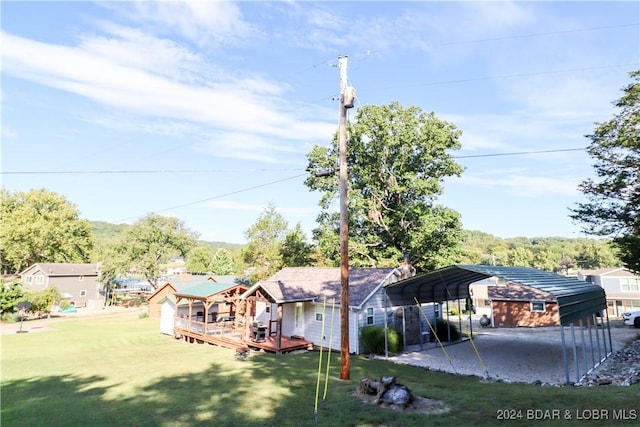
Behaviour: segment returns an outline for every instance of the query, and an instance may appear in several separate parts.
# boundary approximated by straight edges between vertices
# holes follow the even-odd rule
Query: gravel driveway
[[[445,345],[446,356],[441,347],[429,343],[430,348],[419,351],[412,351],[388,358],[392,362],[424,367],[434,371],[441,371],[464,375],[470,375],[511,382],[521,382],[532,383],[537,381],[553,384],[565,384],[566,378],[563,356],[560,327],[547,327],[545,328],[514,328],[482,329],[474,331],[475,337],[473,343],[469,340],[450,345]],[[611,337],[614,353],[622,349],[640,332],[636,329],[626,326],[617,321],[611,321]],[[569,362],[569,380],[575,381],[576,377],[570,328],[565,327],[565,340]],[[584,360],[582,354],[578,349],[579,370],[584,374]],[[576,328],[576,342],[579,349],[583,342],[578,328]],[[589,365],[591,362],[591,352],[588,348],[587,355]],[[585,330],[585,342],[589,342],[588,334]],[[479,361],[474,345],[484,364]]]

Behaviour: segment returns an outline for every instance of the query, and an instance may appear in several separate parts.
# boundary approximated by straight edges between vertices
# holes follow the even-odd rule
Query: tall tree
[[[242,250],[242,256],[244,261],[252,271],[249,278],[252,283],[267,278],[277,271],[282,267],[282,257],[281,250],[287,231],[288,223],[281,214],[277,212],[274,204],[269,204],[262,213],[257,220],[245,233],[248,242]]]
[[[305,235],[299,222],[294,229],[286,234],[283,244],[281,248],[281,253],[284,266],[294,267],[301,266],[310,266],[313,262],[313,245],[307,242]]]
[[[173,257],[184,257],[196,244],[197,234],[187,229],[182,221],[173,217],[166,217],[152,214],[145,217],[126,229],[120,239],[112,246],[108,252],[110,256],[104,260],[102,267],[106,273],[101,276],[101,282],[105,284],[116,276],[131,273],[139,274],[145,278],[153,288],[157,289],[159,279],[163,272],[162,267]]]
[[[211,271],[212,261],[212,256],[210,250],[203,246],[197,246],[192,248],[187,255],[186,262],[186,267],[189,272],[197,274],[205,274]]]
[[[232,255],[229,250],[223,248],[219,248],[214,254],[211,261],[211,269],[214,274],[219,275],[227,275],[233,273],[234,269],[234,264]]]
[[[35,263],[42,262],[88,262],[94,241],[92,235],[89,222],[79,218],[79,213],[75,206],[63,196],[45,189],[41,189],[12,193],[3,189],[0,194],[0,257],[3,271],[16,273]]]
[[[417,107],[404,108],[395,102],[385,106],[364,106],[358,110],[355,120],[348,127],[349,136],[347,154],[349,172],[348,193],[350,262],[354,265],[370,266],[397,265],[404,250],[410,249],[413,263],[420,269],[430,269],[454,261],[462,235],[459,213],[436,204],[436,199],[443,191],[442,183],[445,177],[461,175],[463,168],[451,158],[450,150],[460,149],[460,131],[452,124],[437,118],[434,113],[425,113]],[[337,242],[339,230],[339,216],[332,207],[339,188],[338,176],[332,174],[325,177],[310,176],[305,183],[311,190],[323,192],[320,202],[322,211],[317,221],[320,226],[313,232],[319,248],[331,259],[337,260]],[[314,171],[335,168],[338,150],[336,135],[331,148],[315,146],[308,155],[309,169]]]
[[[586,136],[592,140],[587,150],[595,161],[594,168],[598,179],[587,179],[581,183],[579,188],[588,199],[588,203],[581,203],[573,210],[572,218],[584,224],[584,230],[590,234],[602,236],[611,236],[619,251],[619,256],[625,266],[632,271],[640,272],[640,70],[629,73],[633,81],[623,89],[624,95],[613,104],[619,111],[612,119],[598,124],[593,134]]]

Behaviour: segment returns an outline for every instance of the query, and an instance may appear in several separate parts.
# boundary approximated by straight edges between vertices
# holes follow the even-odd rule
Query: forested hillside
[[[114,224],[102,221],[90,221],[90,226],[97,243],[98,247],[100,247],[105,243],[122,233],[130,225],[124,224]],[[224,242],[198,240],[198,244],[212,250],[220,249],[221,248],[234,251],[239,249],[244,245]]]
[[[504,239],[484,232],[466,230],[464,234],[464,239],[459,259],[459,263],[518,266],[527,266],[564,273],[570,273],[579,268],[586,269],[619,266],[620,262],[608,241],[589,238],[544,237],[517,237]],[[115,224],[99,221],[91,221],[91,226],[98,248],[120,234],[129,226],[125,224]],[[244,245],[222,242],[198,240],[198,244],[213,251],[222,248],[234,252],[240,250]]]

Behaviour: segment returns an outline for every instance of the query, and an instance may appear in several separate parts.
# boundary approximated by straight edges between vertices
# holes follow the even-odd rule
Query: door
[[[295,303],[294,324],[294,331],[293,335],[297,335],[304,336],[304,308],[303,303]]]

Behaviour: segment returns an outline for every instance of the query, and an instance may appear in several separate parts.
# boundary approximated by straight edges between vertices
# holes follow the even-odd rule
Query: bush
[[[436,332],[437,336],[440,341],[456,341],[460,339],[460,334],[455,324],[451,323],[444,319],[440,318],[436,320]]]
[[[383,355],[385,352],[385,338],[384,327],[376,326],[369,326],[361,329],[360,334],[360,340],[362,344],[362,352],[366,354],[374,354]],[[388,351],[392,353],[399,353],[402,349],[402,334],[393,329],[388,329]]]

